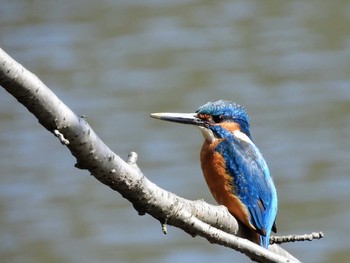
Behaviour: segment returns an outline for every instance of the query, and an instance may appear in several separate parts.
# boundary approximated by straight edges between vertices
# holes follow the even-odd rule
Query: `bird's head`
[[[249,125],[249,118],[243,106],[242,106],[231,101],[223,100],[213,102],[209,102],[202,106],[194,113],[152,113],[151,117],[162,120],[186,124],[190,124],[199,127],[208,142],[212,142],[217,139],[223,138],[235,131],[238,130],[246,135],[250,138]]]

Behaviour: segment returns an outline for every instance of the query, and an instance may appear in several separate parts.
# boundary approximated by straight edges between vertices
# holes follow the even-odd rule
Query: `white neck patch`
[[[201,126],[197,126],[201,131],[204,137],[207,141],[208,143],[212,143],[216,140],[218,139],[210,129]],[[239,130],[235,130],[232,135],[239,139],[243,141],[244,141],[249,144],[254,145],[254,144],[248,136]]]
[[[203,135],[207,141],[207,142],[212,143],[216,140],[217,140],[217,139],[214,134],[211,130],[201,126],[197,126],[201,131]]]
[[[242,132],[238,130],[237,130],[233,132],[233,135],[241,140],[246,142],[252,145],[254,145],[254,144],[248,136]]]

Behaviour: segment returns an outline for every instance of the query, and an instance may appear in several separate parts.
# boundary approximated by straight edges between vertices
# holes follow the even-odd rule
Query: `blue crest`
[[[242,132],[243,132],[250,137],[249,126],[250,121],[249,117],[246,112],[244,107],[234,102],[226,100],[221,100],[213,102],[209,102],[199,108],[195,113],[206,114],[213,116],[222,116],[225,120],[229,121],[231,120],[239,124]]]

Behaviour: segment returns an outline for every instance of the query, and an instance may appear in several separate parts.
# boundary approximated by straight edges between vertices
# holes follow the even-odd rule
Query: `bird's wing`
[[[227,172],[232,176],[233,192],[247,208],[250,214],[250,222],[257,230],[261,235],[266,236],[266,231],[270,232],[273,227],[277,211],[277,196],[275,188],[266,163],[257,147],[250,141],[246,141],[232,136],[232,138],[226,139],[219,143],[216,150],[224,157],[226,165]]]

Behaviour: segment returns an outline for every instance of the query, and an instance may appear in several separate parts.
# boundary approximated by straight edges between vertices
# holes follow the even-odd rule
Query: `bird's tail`
[[[270,234],[269,234],[265,236],[260,235],[260,245],[265,248],[268,249],[268,248],[270,241]]]

